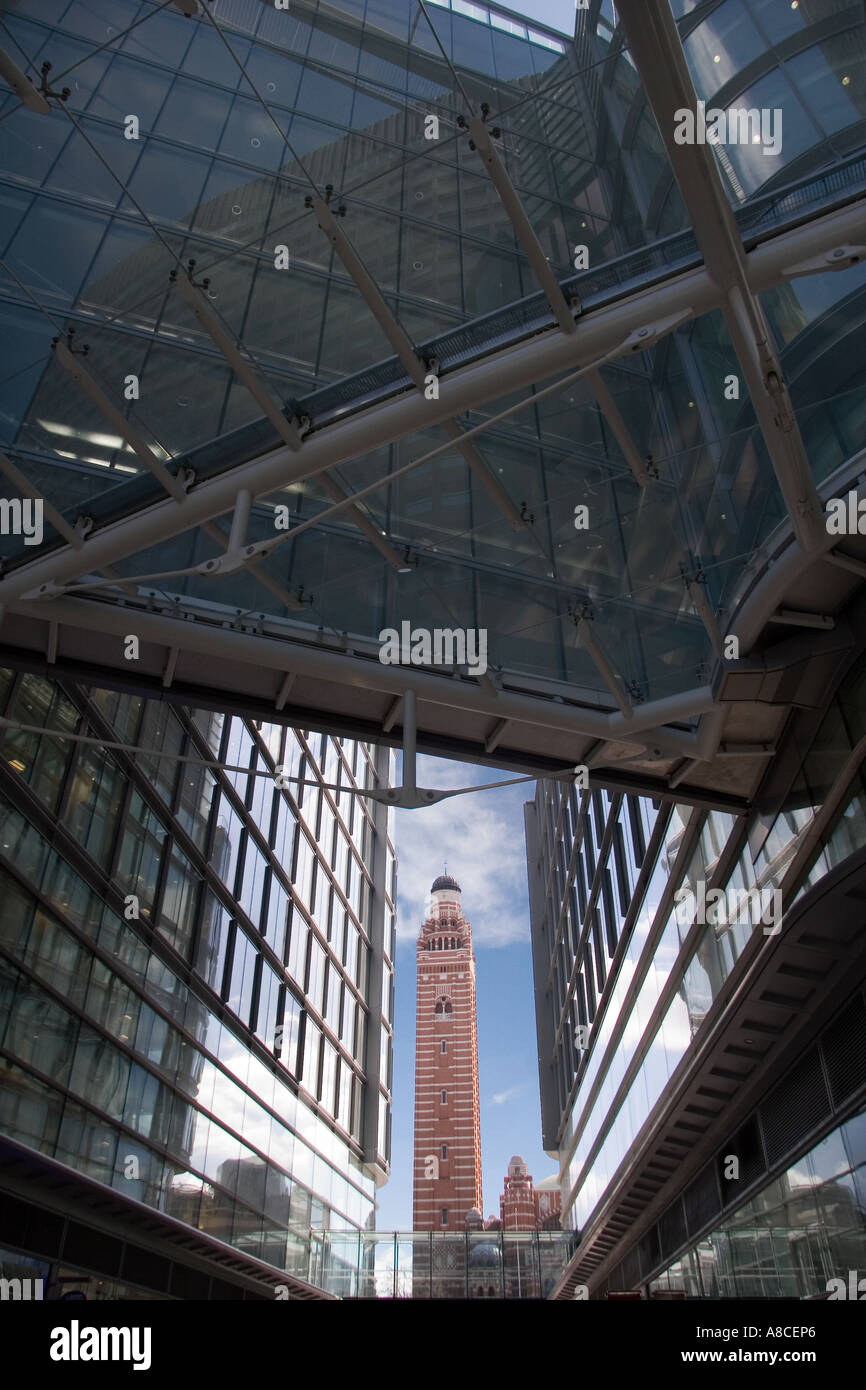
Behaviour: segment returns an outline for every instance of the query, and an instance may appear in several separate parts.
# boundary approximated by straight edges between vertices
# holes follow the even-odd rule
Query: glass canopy
[[[3,496],[45,498],[42,543],[5,525],[0,601],[11,612],[69,613],[69,638],[112,608],[172,603],[174,616],[255,616],[262,633],[292,644],[340,638],[351,659],[370,662],[386,628],[486,630],[488,665],[500,686],[623,714],[706,686],[746,561],[790,515],[775,444],[756,405],[712,255],[622,22],[627,4],[578,14],[574,42],[508,9],[460,0],[294,0],[286,10],[260,0],[21,0],[3,5],[0,45],[29,81],[45,88],[44,112],[5,88],[0,108],[0,191]],[[712,177],[723,194],[754,302],[771,331],[812,484],[819,486],[863,446],[866,270],[856,256],[841,270],[795,273],[803,229],[820,228],[828,251],[866,188],[866,44],[862,22],[842,0],[788,10],[766,0],[724,0],[709,11],[675,0],[671,10],[698,101],[783,113],[783,140],[775,155],[763,138],[711,146]],[[642,322],[652,329],[643,352],[623,346]],[[242,560],[201,569],[228,551]]]

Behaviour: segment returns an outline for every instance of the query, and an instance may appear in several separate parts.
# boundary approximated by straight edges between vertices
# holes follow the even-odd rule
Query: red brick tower
[[[535,1186],[523,1156],[516,1155],[510,1160],[500,1201],[501,1227],[504,1231],[527,1231],[559,1228],[561,1197],[558,1176],[551,1175]]]
[[[461,912],[461,888],[454,878],[443,874],[432,883],[432,911],[419,932],[417,957],[414,1186],[413,1229],[463,1231],[469,1210],[482,1208],[481,1167],[475,973],[470,925]]]
[[[538,1218],[532,1177],[529,1175],[526,1161],[519,1155],[514,1155],[510,1161],[500,1202],[502,1229],[513,1231],[529,1231],[537,1228]]]

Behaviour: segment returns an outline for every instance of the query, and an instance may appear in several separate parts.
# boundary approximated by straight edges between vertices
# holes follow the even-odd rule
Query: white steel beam
[[[200,289],[185,272],[175,272],[172,277],[183,299],[280,436],[296,453],[302,449],[302,437],[296,425],[288,419],[243,357],[205,300]],[[348,506],[345,510],[346,516],[366,537],[394,569],[399,569],[402,563],[400,556],[370,519],[357,506]],[[327,473],[323,472],[320,480],[333,501],[345,501],[346,494]]]
[[[109,421],[167,493],[177,502],[181,502],[185,494],[182,485],[169,471],[134,425],[114,405],[96,381],[84,367],[81,353],[74,354],[62,339],[57,339],[54,346],[55,355],[60,364],[82,391],[91,399],[105,419]]]
[[[716,710],[712,689],[704,686],[642,705],[630,714],[571,705],[502,688],[493,697],[477,681],[457,680],[408,666],[391,666],[322,646],[285,641],[268,634],[253,634],[128,606],[122,608],[105,602],[66,597],[16,605],[14,612],[36,625],[55,621],[61,626],[122,637],[134,630],[142,642],[211,659],[217,670],[223,662],[237,662],[284,674],[289,663],[293,673],[374,691],[397,699],[409,688],[426,704],[480,714],[490,719],[508,718],[513,721],[609,741],[634,742],[652,747],[656,756],[703,757],[705,752],[704,724],[695,734],[664,726]]]
[[[716,616],[700,579],[689,574],[684,566],[683,571],[683,578],[686,590],[696,611],[702,622],[709,637],[716,656],[722,659],[724,651],[722,637]]]
[[[473,118],[467,123],[471,136],[548,302],[552,313],[562,331],[570,335],[576,332],[575,315],[580,306],[568,304],[513,184],[494,146],[490,132],[483,121]],[[614,399],[603,380],[600,371],[593,371],[587,378],[597,402],[638,484],[645,487],[653,481]]]
[[[310,195],[307,201],[314,212],[320,229],[326,235],[413,383],[423,393],[429,369],[419,359],[412,344],[328,203],[317,195]],[[471,444],[463,442],[463,430],[455,419],[445,419],[441,424],[497,507],[501,510],[515,530],[524,528],[527,524],[505,490],[495,477],[484,459]]]
[[[81,550],[84,545],[84,538],[81,532],[75,530],[48,500],[43,497],[4,452],[0,451],[0,471],[23,496],[42,502],[45,519],[74,549]]]
[[[567,334],[575,334],[574,309],[569,307],[562,290],[551,268],[515,188],[494,146],[490,132],[481,118],[473,117],[468,122],[468,128],[473,142],[482,160],[548,301],[552,312],[560,328]]]
[[[500,719],[495,724],[486,737],[485,742],[485,752],[491,754],[496,748],[504,735],[510,726],[511,721],[507,719]]]
[[[620,682],[601,644],[592,631],[592,620],[584,615],[577,620],[576,625],[579,637],[609,691],[612,695],[624,717],[628,720],[632,713],[632,707],[625,695]]]
[[[285,676],[281,684],[275,700],[275,709],[279,711],[284,708],[296,679],[296,674],[293,672],[288,672]]]
[[[605,419],[613,434],[637,483],[643,487],[650,485],[655,479],[646,469],[646,464],[616,403],[604,380],[600,371],[593,371],[587,375],[587,380]]]
[[[55,352],[59,362],[110,423],[116,428],[148,470],[177,504],[181,504],[188,490],[171,474],[140,433],[114,405],[96,381],[86,370],[81,361],[81,354],[73,354],[61,339],[55,343]],[[252,575],[289,609],[298,609],[302,606],[287,590],[270,576],[258,559],[246,565]],[[226,536],[208,520],[201,527],[207,535],[221,545],[226,545]],[[70,540],[62,528],[57,528],[76,549],[82,549],[82,545]],[[113,579],[117,578],[108,565],[99,568]],[[337,488],[332,494],[337,500],[344,496]],[[134,578],[128,581],[119,581],[134,583]],[[60,518],[63,527],[67,524]]]
[[[42,114],[49,114],[52,108],[46,98],[32,83],[9,55],[0,47],[0,74],[19,98],[23,105],[35,112]]]
[[[772,624],[791,625],[824,630],[832,630],[835,626],[835,620],[831,616],[798,610],[780,609],[766,620]]]
[[[862,579],[866,579],[866,562],[834,548],[828,552],[824,558],[834,565],[855,574]]]

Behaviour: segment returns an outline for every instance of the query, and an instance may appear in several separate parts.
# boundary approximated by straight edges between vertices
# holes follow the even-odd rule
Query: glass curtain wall
[[[782,911],[846,857],[866,844],[866,797],[861,766],[838,790],[838,804],[807,861],[797,854],[845,766],[866,736],[866,666],[861,660],[844,680],[803,762],[783,808],[771,822],[596,791],[579,793],[541,782],[528,811],[532,831],[529,867],[534,936],[548,975],[538,1038],[553,1038],[543,1058],[542,1090],[549,1093],[546,1139],[560,1148],[564,1217],[575,1229],[585,1226],[632,1143],[651,1121],[651,1114],[753,933],[777,924],[774,892],[779,891]],[[717,888],[724,894],[724,911],[707,910],[704,928],[695,935],[699,895]],[[646,1052],[624,1095],[616,1096],[638,1048]]]
[[[375,785],[384,767],[366,745],[223,715],[157,705],[130,695],[58,686],[33,675],[1,672],[4,716],[45,733],[6,728],[0,739],[0,875],[5,903],[0,930],[0,1115],[5,1133],[277,1266],[307,1275],[311,1230],[361,1228],[372,1223],[376,1172],[382,1180],[388,1167],[392,989],[369,999],[370,962],[378,950],[387,980],[393,972],[395,858],[387,841],[385,882],[372,879],[374,844],[388,830],[354,791]],[[365,1106],[381,1111],[379,1153],[365,1156],[362,1140]],[[372,1012],[383,1039],[372,1069],[367,1041]],[[276,768],[307,781],[276,786]],[[53,738],[52,732],[75,733],[91,743]]]

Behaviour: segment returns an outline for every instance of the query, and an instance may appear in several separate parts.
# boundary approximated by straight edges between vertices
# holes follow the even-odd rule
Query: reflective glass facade
[[[628,1171],[641,1142],[652,1133],[695,1051],[704,1043],[703,1025],[716,1000],[732,998],[728,980],[743,981],[743,956],[755,936],[785,933],[785,912],[866,845],[866,805],[860,744],[866,734],[865,670],[862,661],[849,672],[802,760],[782,809],[774,816],[735,817],[721,812],[596,791],[557,790],[540,783],[535,800],[525,808],[545,1146],[559,1150],[564,1224],[585,1232]],[[611,1286],[628,1289],[660,1264],[659,1244],[641,1265],[627,1266],[632,1277]],[[852,1208],[843,1230],[862,1241],[863,1212]],[[725,908],[699,909],[714,888],[724,894]],[[764,1201],[763,1194],[741,1217],[745,1226]],[[864,1160],[859,1147],[848,1156],[854,1169]],[[810,1133],[805,1106],[801,1130]],[[852,1073],[854,1093],[863,1086]],[[784,1191],[781,1176],[772,1191]],[[764,1156],[761,1172],[773,1166]]]
[[[2,672],[3,714],[17,723],[2,736],[2,966],[0,1125],[4,1134],[282,1270],[309,1279],[312,1231],[362,1229],[373,1224],[375,1186],[388,1175],[396,866],[384,809],[354,793],[388,780],[388,754],[322,735],[100,691],[93,692]],[[275,786],[276,770],[303,781]]]
[[[350,1234],[328,1232],[314,1239],[316,1250],[315,1278],[325,1289],[341,1297],[369,1299],[468,1300],[537,1300],[546,1298],[561,1275],[573,1247],[573,1238],[567,1232],[499,1232],[386,1232]]]
[[[862,1271],[866,1265],[866,1113],[862,1112],[822,1141],[650,1283],[651,1294],[674,1291],[693,1297],[804,1298],[832,1291],[839,1299],[840,1291],[830,1281],[842,1279],[844,1299],[850,1297],[849,1271]]]

